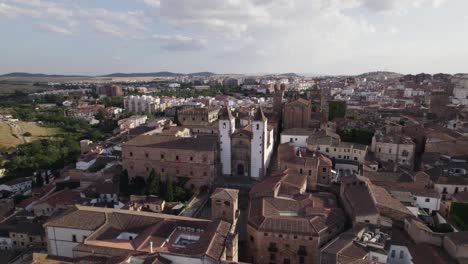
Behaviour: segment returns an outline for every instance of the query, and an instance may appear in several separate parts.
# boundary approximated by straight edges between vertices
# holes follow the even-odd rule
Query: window
[[[73,242],[77,242],[77,240],[76,235],[72,235],[72,240]]]
[[[148,158],[149,156],[149,154],[147,153],[145,153],[145,157]]]
[[[303,169],[301,168],[299,172],[301,173],[299,174],[303,174]]]
[[[305,264],[305,257],[304,256],[300,256],[299,259],[299,263],[301,264]]]
[[[33,237],[29,237],[30,242],[33,242]]]
[[[191,155],[190,160],[191,161],[193,161],[193,157]]]
[[[161,168],[161,173],[164,173],[165,171],[165,169],[163,168]]]
[[[83,236],[83,242],[86,240],[87,236]]]
[[[425,200],[426,203],[430,202],[430,200],[431,199],[427,198]]]
[[[264,233],[264,236],[268,236],[268,233]]]
[[[381,148],[380,149],[379,147],[378,152],[381,152]]]
[[[402,251],[400,251],[400,257],[399,255],[400,259],[402,259],[404,258],[404,252]]]
[[[279,237],[282,238],[284,236],[281,234],[279,234]]]
[[[250,236],[250,241],[253,242],[254,242],[254,237],[252,236]]]
[[[164,159],[165,156],[163,155],[165,154],[161,154],[161,159]]]
[[[293,143],[293,138],[290,138],[290,143]]]
[[[223,129],[226,129],[226,123],[224,121],[223,125]]]
[[[225,206],[229,207],[230,206],[230,202],[228,201],[226,201],[224,202]]]
[[[283,263],[286,264],[290,264],[290,259],[289,258],[285,258]]]
[[[395,258],[395,254],[396,254],[395,250],[392,250],[391,253],[391,258]]]
[[[133,240],[133,236],[129,236],[129,240]]]
[[[259,124],[256,124],[256,129],[259,130]]]
[[[326,148],[326,152],[328,153],[329,152],[329,148]]]
[[[133,152],[131,152],[129,153],[130,157],[133,157]]]
[[[312,175],[312,170],[309,170],[308,173],[309,176]]]
[[[179,161],[179,157],[180,156],[176,155],[176,161]]]
[[[273,253],[271,253],[270,256],[270,261],[275,261],[276,259],[276,255]]]
[[[295,142],[296,141],[299,139],[295,138]]]

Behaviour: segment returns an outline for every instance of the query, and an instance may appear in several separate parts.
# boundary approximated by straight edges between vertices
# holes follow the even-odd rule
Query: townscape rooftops
[[[216,259],[220,258],[223,252],[226,238],[229,232],[230,224],[220,220],[213,221],[177,216],[154,213],[82,206],[77,206],[61,216],[48,222],[45,227],[62,227],[82,229],[95,231],[78,250],[87,251],[86,247],[98,247],[108,253],[110,249],[127,250],[135,252],[151,252],[150,245],[154,245],[155,251],[181,255],[200,256],[206,255]],[[186,245],[179,246],[178,239],[185,236],[192,236],[198,238]],[[136,234],[132,239],[118,237],[123,233]]]
[[[255,185],[250,192],[250,203],[248,211],[248,223],[261,231],[268,232],[291,233],[312,236],[317,236],[322,232],[344,221],[344,214],[342,210],[336,207],[333,196],[322,194],[311,194],[307,193],[301,194],[296,189],[296,194],[290,192],[284,196],[281,192],[275,196],[275,189],[279,188],[283,190],[283,185],[294,185],[299,183],[290,180],[286,171],[276,176],[270,176],[265,180]]]

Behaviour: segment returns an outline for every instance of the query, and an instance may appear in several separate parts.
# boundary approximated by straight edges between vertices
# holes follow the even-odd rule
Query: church
[[[258,108],[250,115],[238,118],[237,123],[229,107],[221,110],[218,119],[219,133],[220,151],[222,174],[226,176],[228,175],[240,177],[249,177],[255,180],[259,180],[266,176],[267,170],[273,153],[274,139],[273,128],[268,126],[268,120],[265,116],[261,108]]]

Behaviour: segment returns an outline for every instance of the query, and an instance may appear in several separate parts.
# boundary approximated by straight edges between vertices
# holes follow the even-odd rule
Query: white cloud
[[[142,0],[144,3],[152,7],[159,7],[160,5],[160,0]]]
[[[59,34],[64,35],[71,35],[74,33],[68,29],[64,27],[52,24],[47,23],[43,23],[45,24],[42,24],[42,28],[47,31],[50,32]]]
[[[152,41],[159,44],[163,49],[175,51],[200,50],[199,49],[204,49],[206,42],[204,39],[194,38],[188,36],[182,35],[163,35],[155,34],[148,39]]]
[[[118,27],[114,25],[110,24],[107,23],[101,20],[95,20],[91,22],[91,23],[93,27],[96,32],[109,35],[118,37],[122,37],[125,36],[125,33]]]

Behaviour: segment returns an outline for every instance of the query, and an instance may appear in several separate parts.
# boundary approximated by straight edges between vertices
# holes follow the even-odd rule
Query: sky
[[[187,73],[191,72],[208,71],[219,73],[280,73],[293,72],[305,74],[354,74],[381,70],[408,73],[468,72],[468,0],[55,0],[0,0],[0,74],[12,72],[28,72],[54,74],[74,74],[97,75],[118,72],[145,72],[168,71]]]

